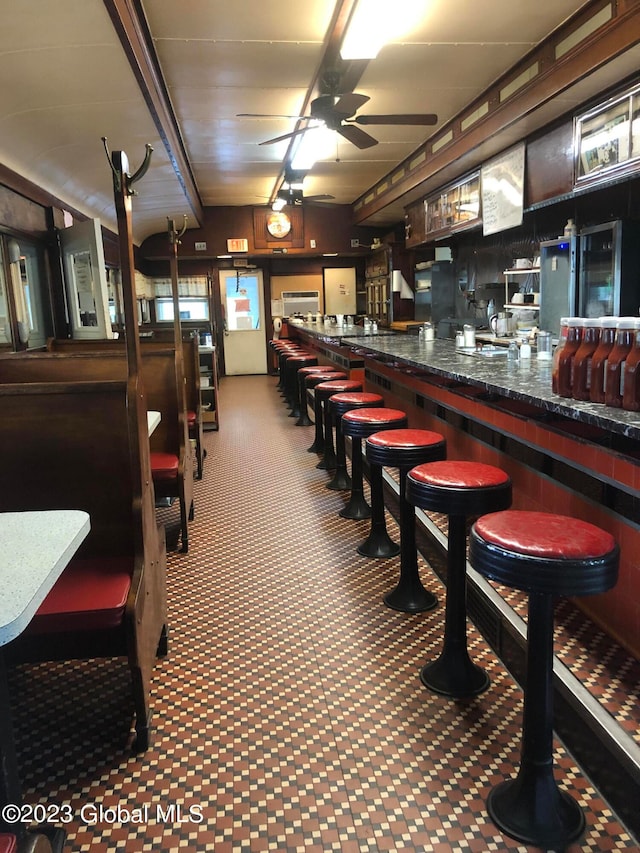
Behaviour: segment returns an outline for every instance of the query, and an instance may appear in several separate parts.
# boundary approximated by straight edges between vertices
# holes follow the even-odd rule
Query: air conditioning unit
[[[316,315],[320,310],[320,295],[319,291],[283,291],[281,296],[283,309],[283,317],[289,317],[295,314],[301,314],[305,315],[310,312]]]

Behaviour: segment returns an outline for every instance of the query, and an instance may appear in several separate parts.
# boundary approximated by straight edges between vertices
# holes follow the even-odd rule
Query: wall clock
[[[281,211],[279,212],[273,212],[267,217],[266,226],[268,233],[273,237],[279,239],[286,237],[290,233],[292,225],[288,215]]]

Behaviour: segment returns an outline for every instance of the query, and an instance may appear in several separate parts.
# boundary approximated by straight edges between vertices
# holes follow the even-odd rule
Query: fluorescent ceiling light
[[[291,168],[295,170],[310,170],[317,160],[324,159],[333,153],[335,145],[335,134],[324,125],[317,125],[312,127],[302,135],[291,162]]]
[[[383,45],[408,33],[416,26],[425,12],[425,0],[394,0],[393,4],[385,0],[358,0],[350,18],[341,47],[340,53],[342,60],[375,59]]]

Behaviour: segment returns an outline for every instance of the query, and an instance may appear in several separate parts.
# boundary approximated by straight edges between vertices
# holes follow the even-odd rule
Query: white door
[[[265,321],[262,272],[258,270],[245,271],[225,270],[220,272],[220,284],[225,317],[224,350],[225,374],[232,375],[262,374],[267,372],[267,359],[264,326]]]
[[[60,232],[68,300],[69,317],[73,338],[109,338],[113,336],[109,314],[108,291],[100,222],[96,219],[78,223]]]

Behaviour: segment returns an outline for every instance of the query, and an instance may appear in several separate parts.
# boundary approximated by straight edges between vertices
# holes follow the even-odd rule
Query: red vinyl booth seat
[[[178,456],[172,454],[160,452],[150,452],[150,466],[154,479],[174,479],[178,476],[179,464]]]
[[[17,843],[16,836],[11,834],[4,833],[0,833],[0,853],[16,853],[17,849]]]
[[[58,633],[66,631],[93,630],[106,630],[118,627],[122,622],[130,588],[133,565],[132,559],[126,556],[121,558],[81,559],[73,560],[63,572],[37,611],[28,629],[32,633]]]

